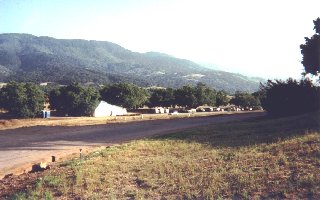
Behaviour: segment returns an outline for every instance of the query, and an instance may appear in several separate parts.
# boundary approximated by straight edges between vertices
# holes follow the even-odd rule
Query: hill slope
[[[232,92],[237,90],[254,91],[258,88],[259,82],[251,79],[242,75],[209,69],[187,60],[175,58],[165,54],[154,52],[149,52],[144,54],[133,52],[111,42],[97,41],[56,39],[48,37],[38,37],[27,34],[0,34],[0,81],[5,82],[12,80],[21,81],[50,82],[55,82],[65,84],[74,81],[85,83],[87,82],[102,83],[131,82],[143,86],[160,86],[177,88],[187,84],[195,84],[198,82],[202,82],[217,89],[223,89]]]

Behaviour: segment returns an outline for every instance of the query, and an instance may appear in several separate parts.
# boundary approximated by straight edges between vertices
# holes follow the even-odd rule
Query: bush
[[[273,81],[269,80],[266,84],[261,86],[261,90],[265,93],[265,96],[261,103],[263,108],[273,115],[283,116],[288,115],[300,114],[312,111],[319,110],[320,94],[320,90],[308,79],[304,79],[299,82],[290,78],[286,81],[277,80]]]

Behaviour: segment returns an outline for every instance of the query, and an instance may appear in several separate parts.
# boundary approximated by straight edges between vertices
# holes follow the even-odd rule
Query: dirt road
[[[0,178],[7,174],[12,173],[16,174],[31,170],[32,165],[41,161],[51,162],[51,156],[56,156],[57,160],[73,153],[79,153],[79,148],[83,149],[84,153],[90,149],[107,146],[109,145],[161,134],[165,134],[179,130],[201,126],[223,122],[252,118],[265,115],[263,112],[257,112],[255,113],[250,113],[205,117],[168,120],[161,120],[134,122],[117,124],[110,124],[90,126],[78,126],[74,127],[60,126],[39,126],[6,130],[0,131]]]

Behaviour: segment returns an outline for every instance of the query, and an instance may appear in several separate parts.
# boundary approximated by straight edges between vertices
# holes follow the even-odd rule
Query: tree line
[[[73,83],[69,85],[46,90],[41,86],[30,83],[24,83],[10,82],[4,87],[0,89],[0,108],[8,111],[13,117],[30,118],[39,116],[43,110],[44,102],[49,101],[51,109],[56,111],[57,115],[82,116],[90,116],[98,104],[100,100],[130,109],[135,109],[146,105],[150,107],[168,107],[179,106],[187,108],[196,108],[203,105],[214,106],[223,106],[231,104],[241,107],[257,107],[261,106],[272,115],[287,115],[298,114],[318,110],[320,106],[320,89],[313,84],[311,80],[307,79],[303,79],[299,81],[292,79],[286,81],[276,80],[261,84],[260,90],[252,94],[244,92],[236,92],[232,98],[224,91],[217,91],[201,83],[194,86],[187,85],[177,89],[168,88],[164,89],[147,89],[139,87],[133,84],[123,83],[103,86],[100,90],[93,87],[87,87],[83,86],[78,83]]]
[[[103,86],[99,90],[93,87],[87,87],[83,86],[78,83],[73,83],[69,85],[55,88],[49,90],[33,83],[24,83],[10,82],[4,87],[0,89],[0,108],[7,110],[13,117],[36,117],[42,113],[44,102],[48,101],[52,110],[55,110],[58,115],[81,116],[90,116],[98,104],[101,99],[111,104],[121,106],[130,109],[135,109],[144,106],[155,107],[159,106],[164,107],[180,106],[188,108],[195,108],[202,105],[215,106],[223,106],[230,103],[230,98],[225,91],[218,91],[199,82],[196,86],[187,85],[177,89],[168,88],[152,89],[141,88],[136,85],[127,83],[122,83]],[[240,106],[256,106],[260,105],[259,100],[251,94],[238,92],[235,97],[231,102]]]

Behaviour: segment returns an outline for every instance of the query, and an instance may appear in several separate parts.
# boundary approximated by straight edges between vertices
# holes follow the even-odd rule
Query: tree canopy
[[[196,103],[196,107],[199,106],[206,105],[210,106],[214,106],[216,103],[216,92],[215,90],[210,88],[204,84],[199,82],[195,88],[195,95],[197,100]]]
[[[227,93],[225,91],[221,90],[222,91],[218,91],[216,97],[216,105],[219,106],[224,106],[228,105],[228,104],[230,100],[228,97]]]
[[[32,83],[24,83],[10,82],[4,87],[0,90],[0,107],[8,111],[12,116],[17,117],[27,118],[39,116],[41,114],[41,110],[43,110],[45,100],[45,96],[43,91],[39,87],[39,86]]]
[[[101,99],[109,103],[131,109],[136,108],[142,106],[146,103],[148,99],[148,95],[145,89],[139,87],[133,84],[124,83],[120,83],[118,84],[108,85],[103,88],[100,91]]]
[[[301,53],[303,56],[302,63],[305,69],[305,74],[319,75],[320,71],[320,18],[318,18],[312,22],[314,22],[314,29],[316,33],[310,38],[306,37],[305,38],[305,44],[300,44]]]
[[[197,103],[196,101],[197,101],[195,94],[194,87],[187,85],[188,86],[183,86],[183,87],[176,90],[175,93],[175,103],[180,106],[195,107]]]
[[[230,100],[230,104],[231,103],[237,106],[246,107],[252,107],[259,106],[259,102],[252,94],[244,92],[236,92],[235,96],[234,98]]]
[[[308,79],[300,80],[300,82],[290,78],[286,81],[282,81],[278,80],[274,81],[269,80],[265,85],[262,85],[261,90],[265,93],[265,97],[261,101],[263,108],[267,110],[269,114],[276,115],[289,115],[305,113],[319,109],[320,95],[320,90]]]
[[[93,88],[89,87],[86,88],[77,83],[72,83],[72,84],[52,90],[49,94],[49,100],[51,109],[56,109],[58,113],[63,115],[78,116],[88,116],[92,115],[95,108],[98,104],[99,100],[99,94],[97,90]]]
[[[187,85],[180,88],[175,91],[175,104],[181,106],[185,106],[190,108],[192,107],[194,108],[203,105],[207,105],[214,106],[216,102],[216,94],[215,90],[208,87],[205,84],[199,83],[195,87],[193,86]]]
[[[149,101],[149,106],[153,107],[160,106],[165,107],[169,107],[173,105],[174,105],[174,101],[175,99],[174,94],[174,90],[171,88],[167,88],[165,89],[156,89],[151,91],[151,95]]]

